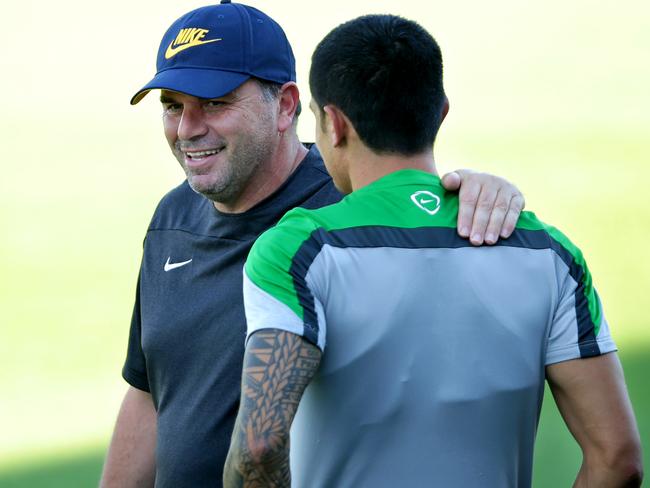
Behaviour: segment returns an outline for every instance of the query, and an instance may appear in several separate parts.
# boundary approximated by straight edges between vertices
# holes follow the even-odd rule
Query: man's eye
[[[181,112],[182,110],[182,106],[181,104],[173,103],[165,103],[167,104],[163,104],[163,109],[165,114],[176,114]]]
[[[216,110],[220,108],[224,105],[224,102],[219,100],[209,100],[205,102],[204,106],[207,111],[212,111]]]

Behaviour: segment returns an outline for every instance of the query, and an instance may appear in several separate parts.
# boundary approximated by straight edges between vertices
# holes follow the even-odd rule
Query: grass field
[[[184,10],[204,2],[189,2],[181,6],[169,0],[119,3],[103,12],[104,23],[69,25],[60,8],[29,0],[13,7],[41,39],[48,32],[77,57],[58,57],[57,43],[28,45],[2,53],[7,75],[0,80],[7,117],[0,121],[4,155],[0,196],[0,487],[90,487],[96,484],[117,409],[126,386],[120,377],[144,230],[159,197],[182,178],[162,138],[159,111],[154,99],[132,109],[125,101],[152,73],[153,54],[163,27]],[[645,376],[650,369],[650,322],[642,306],[650,289],[650,261],[645,257],[650,235],[650,203],[646,187],[650,177],[650,69],[646,53],[650,42],[650,7],[641,1],[619,2],[615,7],[578,1],[568,4],[555,0],[527,8],[512,0],[475,4],[475,9],[434,2],[422,12],[421,2],[356,3],[334,0],[315,27],[300,16],[286,16],[296,8],[287,1],[269,3],[250,1],[283,21],[297,53],[300,83],[305,80],[309,56],[317,40],[337,22],[368,11],[392,11],[418,19],[436,34],[446,56],[446,84],[452,108],[439,137],[435,154],[441,171],[467,166],[507,176],[525,192],[528,205],[540,218],[559,227],[584,251],[619,347],[646,452],[646,466],[650,466],[650,390]],[[548,396],[543,410],[536,449],[535,487],[569,486],[579,462],[579,453]],[[312,139],[311,115],[305,113],[299,130],[305,140]],[[1,34],[9,39],[19,36],[18,25]],[[124,32],[137,32],[139,36],[115,35],[116,24]],[[83,14],[85,3],[67,2]],[[57,20],[66,28],[52,30]]]
[[[91,487],[97,484],[101,470],[104,453],[103,445],[88,444],[85,449],[53,458],[33,459],[12,468],[0,471],[0,487],[7,488],[47,487],[52,488]],[[534,487],[569,487],[580,461],[580,454],[566,430],[552,401],[546,401],[543,409],[536,450],[534,480]],[[629,387],[637,413],[650,411],[650,397],[645,378],[649,366],[648,355],[646,351],[642,353],[630,353],[622,355]],[[647,415],[639,415],[640,426],[647,440],[650,432],[650,420]]]

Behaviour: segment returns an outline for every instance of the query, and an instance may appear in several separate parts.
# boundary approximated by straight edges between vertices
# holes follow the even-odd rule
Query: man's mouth
[[[216,149],[205,150],[199,151],[183,151],[186,158],[193,161],[199,161],[211,156],[215,155],[221,152],[226,146]]]

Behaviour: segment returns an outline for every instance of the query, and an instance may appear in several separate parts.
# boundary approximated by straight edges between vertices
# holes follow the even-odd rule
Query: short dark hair
[[[273,101],[277,99],[280,93],[282,88],[282,84],[257,78],[253,78],[258,84],[262,92],[262,96],[265,101],[269,102]],[[297,120],[297,119],[301,112],[301,104],[299,99],[294,118],[294,124]]]
[[[313,53],[309,80],[312,97],[320,109],[331,103],[342,110],[351,121],[364,144],[377,153],[417,154],[431,148],[442,119],[442,111],[446,100],[442,80],[442,57],[440,49],[433,37],[417,23],[394,15],[366,15],[344,23],[332,30],[318,45]]]

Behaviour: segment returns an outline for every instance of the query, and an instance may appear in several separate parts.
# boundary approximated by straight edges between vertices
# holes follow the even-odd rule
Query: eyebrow
[[[163,103],[174,103],[177,101],[172,98],[164,95],[161,95],[160,98],[160,102]]]

